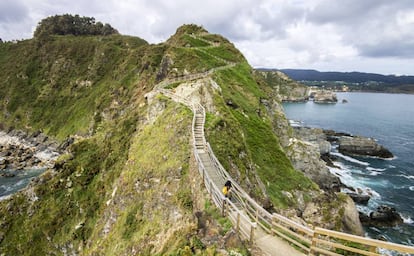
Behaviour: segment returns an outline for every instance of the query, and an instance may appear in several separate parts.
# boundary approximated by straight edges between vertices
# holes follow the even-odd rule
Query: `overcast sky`
[[[110,24],[122,34],[141,37],[151,43],[156,43],[166,40],[182,24],[194,23],[202,26],[210,32],[221,34],[232,41],[242,52],[253,67],[314,69],[325,71],[359,71],[385,74],[414,75],[414,0],[206,0],[202,1],[192,0],[0,0],[0,38],[6,40],[31,38],[38,22],[48,16],[67,13],[93,17],[98,21]]]

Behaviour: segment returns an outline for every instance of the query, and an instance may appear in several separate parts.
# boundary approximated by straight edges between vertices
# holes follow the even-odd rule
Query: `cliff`
[[[280,106],[277,90],[255,74],[242,55],[228,40],[219,35],[211,34],[196,25],[184,25],[165,43],[150,45],[141,39],[122,35],[94,36],[51,35],[46,41],[34,39],[0,45],[0,91],[0,124],[8,129],[20,129],[29,133],[38,130],[61,143],[72,138],[72,143],[56,161],[54,166],[32,181],[28,188],[0,202],[0,251],[12,255],[112,255],[172,254],[177,255],[239,252],[248,254],[244,243],[229,244],[221,242],[229,233],[229,223],[212,207],[196,173],[190,145],[192,112],[184,106],[154,92],[154,88],[162,85],[174,90],[190,94],[207,108],[206,136],[219,160],[235,179],[259,202],[271,211],[284,212],[301,221],[316,225],[343,230],[347,229],[344,220],[347,204],[343,197],[332,192],[324,192],[300,170],[295,169],[286,150],[291,132]],[[194,74],[193,79],[179,80],[190,74]]]
[[[278,98],[280,101],[289,102],[304,102],[308,100],[310,91],[309,87],[303,85],[292,79],[282,72],[275,70],[269,70],[259,69],[255,71],[257,75],[262,77],[262,79],[275,88],[277,92]]]

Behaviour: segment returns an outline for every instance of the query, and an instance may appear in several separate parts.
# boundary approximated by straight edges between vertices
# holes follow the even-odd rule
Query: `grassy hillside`
[[[42,130],[49,135],[61,139],[73,134],[84,135],[91,134],[92,125],[102,112],[110,111],[111,105],[120,105],[131,100],[134,86],[148,73],[152,77],[150,72],[140,72],[145,64],[150,67],[157,65],[157,56],[146,56],[145,48],[149,46],[143,39],[116,35],[105,37],[94,37],[56,36],[50,41],[43,43],[33,40],[22,41],[16,44],[6,43],[0,45],[0,88],[2,92],[0,96],[0,123],[18,128],[27,128],[33,130]]]
[[[220,242],[230,227],[212,208],[197,176],[191,154],[190,133],[192,114],[189,109],[158,94],[151,103],[144,97],[160,80],[190,73],[200,73],[221,67],[210,76],[222,88],[213,94],[213,104],[216,111],[207,113],[206,135],[220,161],[241,184],[258,200],[272,204],[277,208],[296,207],[297,198],[285,196],[286,192],[295,195],[317,189],[316,185],[292,167],[273,131],[273,118],[262,103],[271,93],[272,87],[265,83],[258,83],[255,74],[242,55],[229,41],[218,35],[209,34],[197,25],[182,26],[167,42],[151,46],[142,39],[118,35],[105,36],[52,36],[46,41],[28,40],[17,43],[0,44],[0,103],[0,123],[5,127],[13,127],[30,132],[40,130],[59,141],[73,135],[77,140],[58,161],[55,166],[36,179],[27,189],[0,203],[0,251],[8,255],[61,255],[68,254],[91,255],[214,255],[219,249],[234,250]],[[206,218],[209,224],[204,234],[200,230]],[[243,251],[243,244],[234,249]]]

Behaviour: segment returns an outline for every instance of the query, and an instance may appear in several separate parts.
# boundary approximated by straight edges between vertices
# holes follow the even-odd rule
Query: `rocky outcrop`
[[[305,175],[319,185],[320,188],[327,191],[339,191],[341,183],[339,178],[330,173],[324,161],[322,161],[320,155],[318,146],[309,142],[304,141],[296,139],[291,139],[290,144],[286,150],[286,153],[295,169],[302,171]]]
[[[346,203],[344,208],[344,212],[342,220],[344,229],[344,231],[350,233],[360,235],[362,236],[364,233],[361,223],[359,219],[359,214],[355,205],[353,201],[350,197],[346,197]]]
[[[317,103],[337,103],[338,100],[336,95],[334,92],[330,91],[326,91],[322,90],[324,91],[318,91],[313,94],[314,102]]]
[[[361,194],[357,193],[347,193],[352,199],[355,203],[360,204],[364,204],[364,205],[368,204],[368,202],[371,197],[368,195]]]
[[[363,213],[360,213],[360,219],[363,225],[372,226],[384,227],[385,226],[395,226],[403,223],[403,220],[399,213],[397,212],[395,208],[384,205],[378,206],[376,211],[370,213],[369,216]]]
[[[331,147],[330,143],[326,140],[326,136],[322,129],[318,129],[305,127],[295,127],[293,130],[296,137],[301,140],[291,139],[289,147],[287,149],[287,153],[295,169],[301,170],[306,176],[310,178],[324,190],[329,190],[338,191],[341,184],[339,178],[330,173],[326,165],[321,156],[329,154]]]
[[[35,132],[31,134],[27,134],[22,131],[16,130],[11,130],[7,132],[8,133],[0,131],[0,170],[10,169],[11,170],[18,170],[32,168],[43,168],[52,167],[55,159],[59,156],[60,152],[70,145],[72,140],[68,140],[59,145],[40,132]]]
[[[308,101],[309,97],[308,95],[309,91],[310,90],[306,87],[305,87],[295,86],[297,87],[292,87],[292,89],[285,93],[286,94],[281,95],[281,100],[284,102],[304,102]]]
[[[322,155],[327,154],[329,154],[331,150],[331,144],[327,141],[327,137],[323,129],[316,128],[302,127],[295,127],[294,130],[296,136],[305,140],[317,146],[320,154]]]
[[[339,145],[338,149],[341,153],[354,155],[371,156],[383,158],[392,158],[393,154],[389,150],[382,146],[377,143],[374,139],[358,136],[344,136],[340,137],[338,141]]]
[[[35,156],[35,149],[31,148],[25,147],[21,145],[5,144],[7,145],[0,145],[0,170],[7,169],[13,169],[17,170],[24,169],[28,167],[35,166],[41,163],[41,160]]]

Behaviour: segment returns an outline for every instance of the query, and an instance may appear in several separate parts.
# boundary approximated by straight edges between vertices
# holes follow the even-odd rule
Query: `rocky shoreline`
[[[0,131],[0,176],[7,177],[13,177],[17,171],[27,169],[49,168],[53,167],[54,163],[57,158],[64,150],[69,143],[65,143],[60,145],[55,141],[49,138],[41,132],[36,132],[29,134],[19,130],[9,130],[7,131]]]
[[[345,155],[356,156],[376,157],[383,159],[389,159],[394,157],[392,153],[383,146],[377,143],[374,139],[360,136],[356,136],[346,133],[341,133],[330,130],[326,130],[318,128],[313,128],[298,126],[293,127],[296,137],[313,144],[318,148],[322,160],[324,160],[327,166],[338,168],[341,168],[334,165],[334,161],[338,158],[330,153],[333,146],[337,147],[339,152]],[[394,226],[403,223],[402,216],[395,210],[397,209],[385,205],[381,205],[374,211],[369,214],[359,212],[359,216],[361,223],[365,226],[375,226],[379,227],[388,226]],[[360,189],[350,187],[339,181],[339,187],[349,195],[356,204],[364,205],[368,204],[371,196],[363,193]]]

